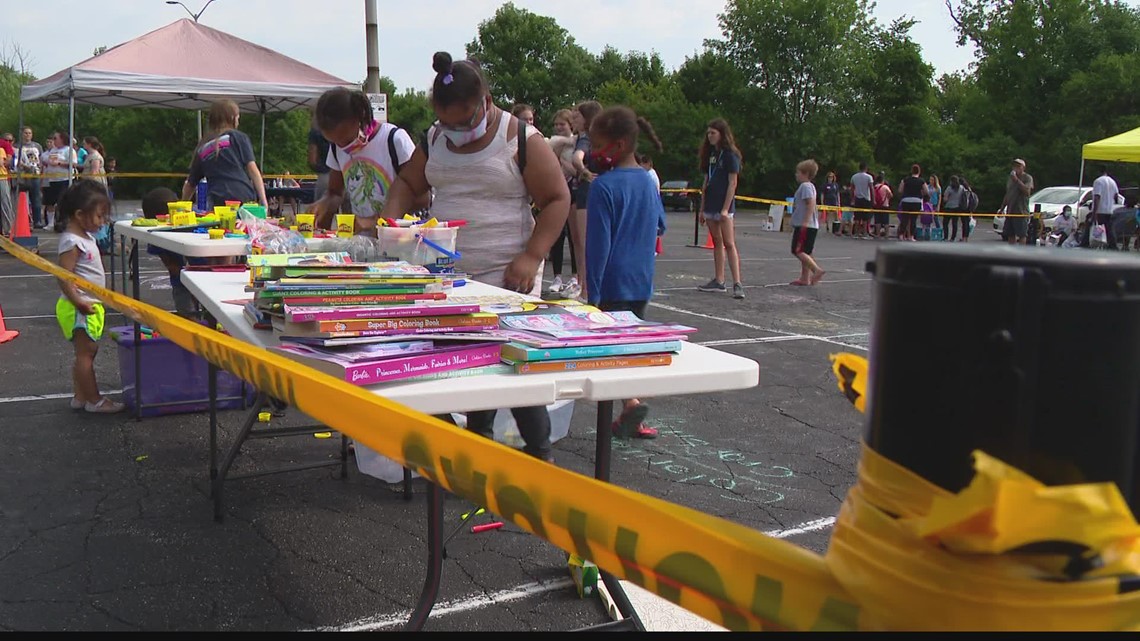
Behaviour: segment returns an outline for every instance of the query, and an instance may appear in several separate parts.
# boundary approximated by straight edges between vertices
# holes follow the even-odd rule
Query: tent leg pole
[[[1083,187],[1083,178],[1085,166],[1085,160],[1082,158],[1080,171],[1078,183],[1078,187],[1081,188]]]
[[[72,140],[75,140],[74,119],[75,112],[74,89],[69,92],[69,139],[67,142],[69,150],[71,149],[70,145]],[[74,171],[70,171],[68,179],[68,184],[70,187],[74,175]]]
[[[265,173],[265,162],[264,160],[265,144],[266,110],[264,101],[260,101],[261,109],[261,143],[259,167],[262,172]]]

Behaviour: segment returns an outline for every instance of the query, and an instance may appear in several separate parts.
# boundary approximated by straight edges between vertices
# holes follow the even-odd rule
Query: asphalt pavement
[[[360,473],[351,465],[347,480],[326,468],[227,483],[225,521],[215,523],[208,494],[206,414],[143,418],[85,415],[69,409],[71,350],[54,321],[55,281],[0,252],[0,303],[8,327],[22,333],[0,351],[0,630],[274,630],[397,630],[410,613],[423,584],[426,559],[424,482],[416,480],[414,501],[403,500],[400,487]],[[818,287],[790,287],[799,270],[787,233],[764,231],[758,213],[740,213],[737,233],[747,298],[696,291],[712,274],[711,251],[693,246],[693,220],[688,213],[675,212],[658,265],[651,319],[696,326],[692,340],[756,360],[760,366],[760,386],[741,391],[650,399],[649,423],[661,431],[656,440],[615,441],[611,482],[778,536],[820,554],[826,551],[832,519],[855,477],[863,420],[837,390],[827,356],[838,351],[866,352],[871,319],[871,278],[864,268],[882,242],[819,235],[815,255],[828,274]],[[572,631],[609,620],[597,598],[579,599],[567,569],[564,551],[510,524],[478,535],[464,529],[448,543],[439,598],[425,631]],[[237,471],[336,458],[338,441],[305,436],[248,442]],[[555,444],[556,464],[584,474],[593,474],[595,407],[578,402],[568,436]],[[174,306],[162,265],[149,255],[142,261],[143,299],[169,310]],[[97,377],[105,392],[121,389],[116,343],[104,338],[97,361]],[[449,531],[472,506],[453,496],[445,504],[445,524]],[[222,413],[223,443],[236,432],[240,411]],[[54,260],[57,235],[39,231],[42,255]],[[997,239],[979,223],[978,243]],[[108,327],[127,322],[114,315]],[[281,423],[304,419],[290,414]]]

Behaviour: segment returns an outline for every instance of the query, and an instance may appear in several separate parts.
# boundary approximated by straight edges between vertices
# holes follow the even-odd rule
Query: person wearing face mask
[[[470,60],[453,61],[450,55],[441,51],[433,57],[434,78],[430,100],[438,120],[429,129],[394,184],[381,216],[390,217],[408,209],[416,198],[435,190],[430,213],[439,220],[462,219],[469,221],[457,238],[457,251],[462,255],[456,267],[471,279],[536,296],[540,295],[543,261],[565,224],[571,200],[558,160],[540,132],[493,104],[487,83],[477,62]],[[511,409],[528,454],[552,462],[549,415],[545,406],[515,408]],[[491,438],[495,410],[467,413],[467,429]],[[532,215],[531,202],[540,213]]]
[[[311,206],[316,226],[323,229],[332,229],[333,216],[340,211],[346,195],[355,217],[355,233],[374,236],[377,216],[384,208],[396,179],[408,164],[416,147],[406,131],[390,123],[379,123],[374,117],[371,104],[364,93],[336,87],[321,95],[315,110],[316,126],[322,136],[330,142],[325,164],[330,168],[327,188],[323,197]],[[391,217],[397,218],[410,211],[428,206],[427,194]]]
[[[1062,210],[1061,214],[1053,220],[1053,234],[1056,238],[1056,245],[1061,246],[1072,234],[1076,229],[1076,220],[1072,215],[1072,209],[1070,205],[1065,205]]]

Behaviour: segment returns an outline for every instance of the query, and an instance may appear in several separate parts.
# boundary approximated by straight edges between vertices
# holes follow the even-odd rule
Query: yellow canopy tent
[[[1121,162],[1140,163],[1140,127],[1111,137],[1082,145],[1082,159],[1079,185],[1083,186],[1083,180],[1085,161],[1091,160],[1096,161]]]

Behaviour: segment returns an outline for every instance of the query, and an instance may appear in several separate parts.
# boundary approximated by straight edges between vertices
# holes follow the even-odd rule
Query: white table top
[[[151,245],[174,252],[185,257],[199,258],[244,256],[249,254],[247,238],[225,238],[213,240],[206,234],[187,232],[174,232],[152,231],[152,227],[133,227],[130,220],[114,223],[115,233],[131,239],[138,240],[140,244]],[[311,239],[307,241],[309,251],[336,251],[336,239]]]
[[[364,388],[428,414],[435,414],[526,406],[548,405],[563,399],[598,401],[716,392],[754,387],[759,383],[759,364],[753,360],[687,342],[668,366],[514,375],[490,375],[407,383],[393,382]],[[242,306],[221,301],[253,298],[244,290],[249,274],[242,272],[187,272],[182,274],[182,282],[201,304],[233,337],[257,346],[268,347],[279,344],[271,330],[255,330],[244,317]],[[451,291],[453,296],[519,296],[514,293],[478,282],[471,282]]]

